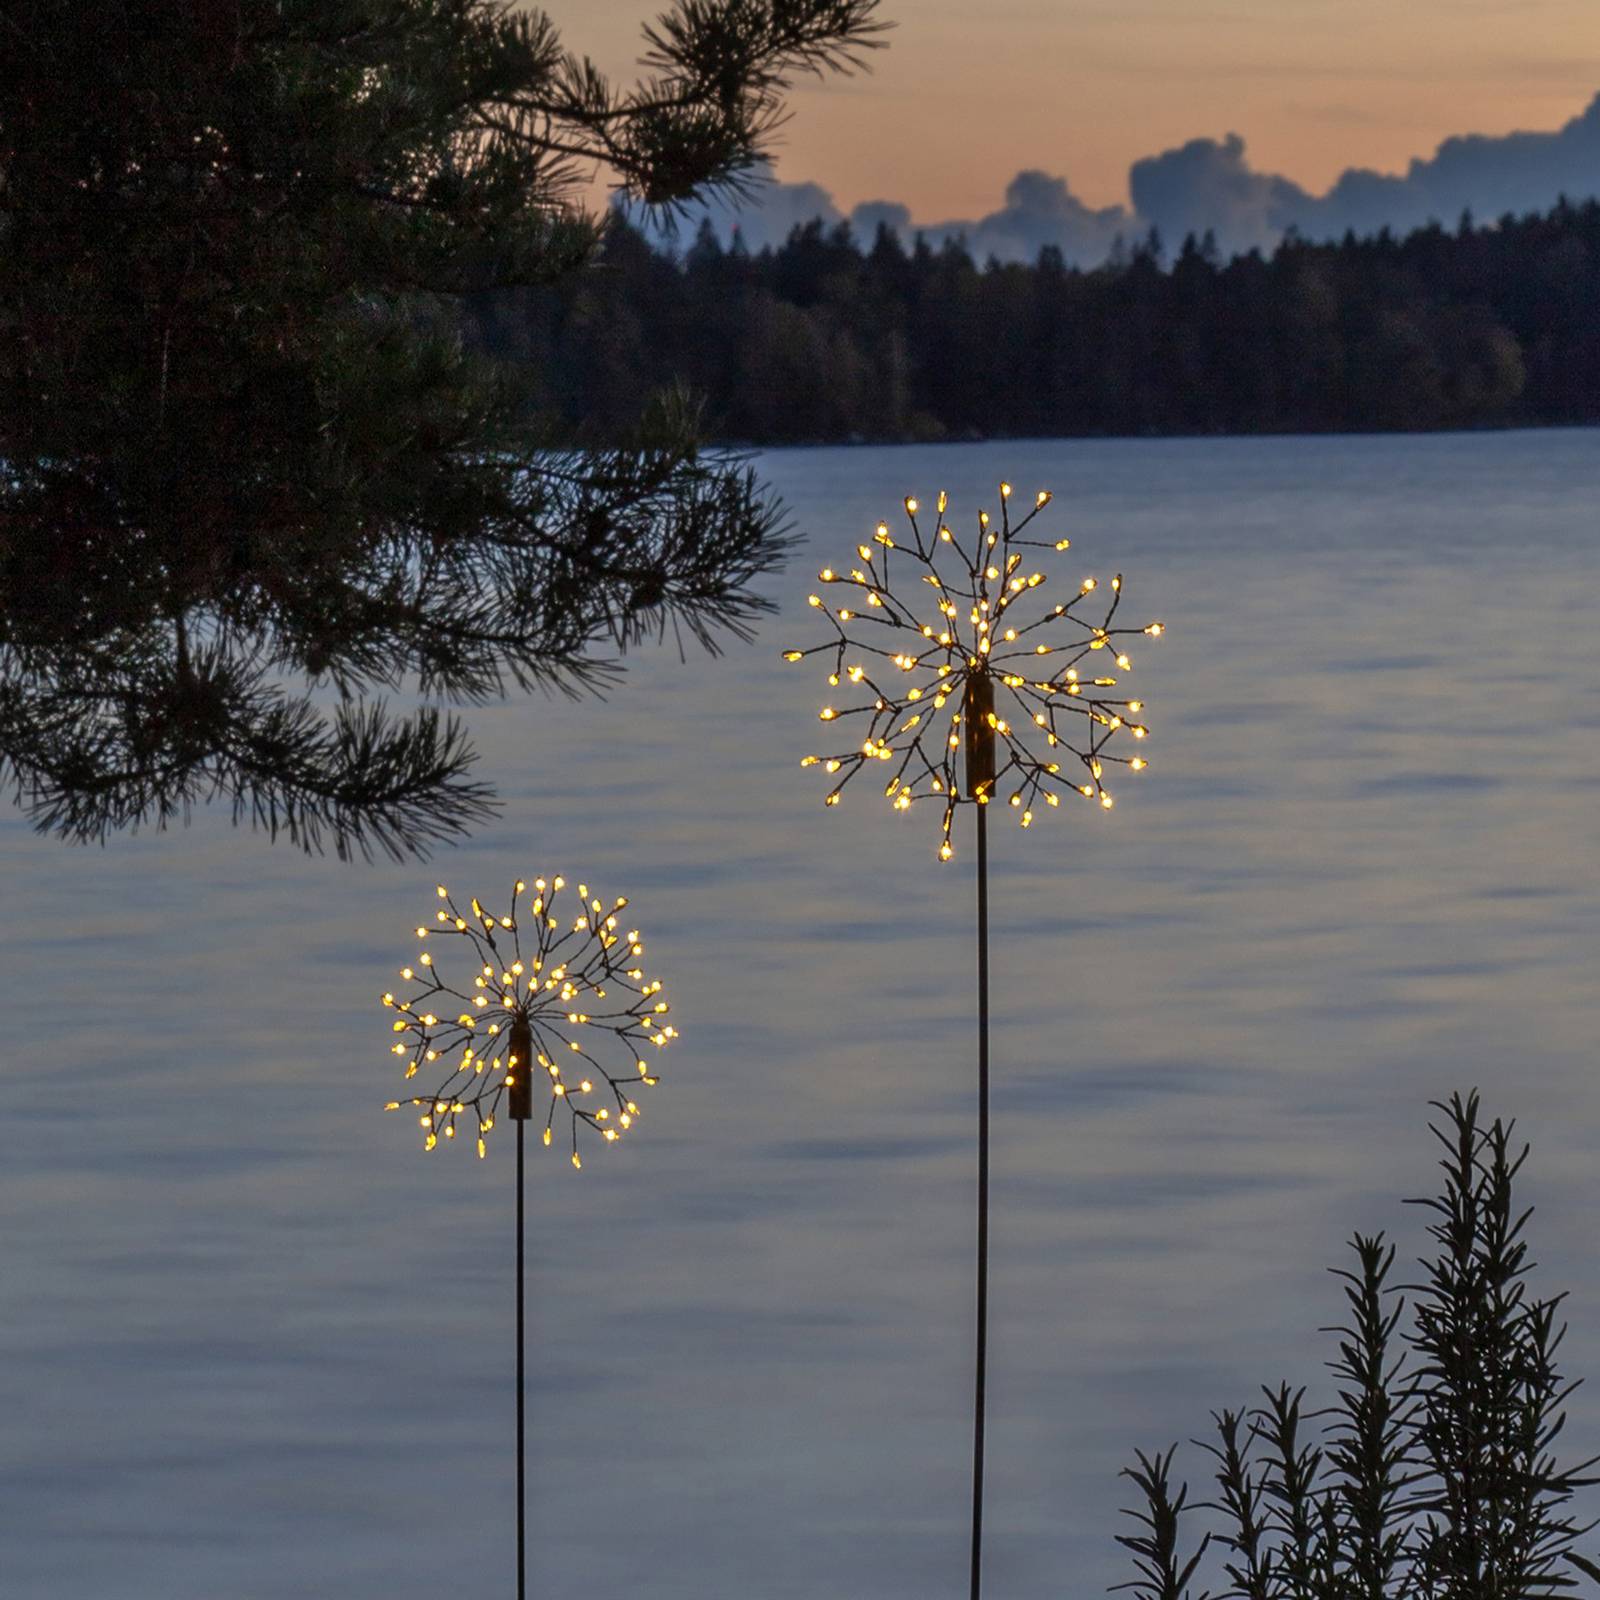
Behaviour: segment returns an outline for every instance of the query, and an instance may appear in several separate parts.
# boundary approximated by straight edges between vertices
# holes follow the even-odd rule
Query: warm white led
[[[789,663],[820,654],[830,664],[829,685],[854,687],[865,696],[859,703],[823,706],[820,721],[843,724],[852,741],[846,749],[803,757],[802,766],[820,765],[837,780],[824,799],[830,807],[869,761],[884,774],[884,795],[898,812],[918,799],[936,797],[943,803],[939,858],[951,859],[954,811],[963,803],[987,804],[1002,788],[1022,827],[1031,826],[1039,798],[1056,807],[1061,793],[1083,795],[1109,811],[1114,801],[1103,780],[1109,764],[1143,771],[1149,761],[1108,748],[1120,731],[1143,741],[1149,728],[1127,720],[1144,702],[1117,697],[1119,678],[1078,673],[1084,660],[1109,661],[1124,675],[1133,668],[1132,657],[1113,642],[1125,636],[1161,637],[1163,624],[1115,625],[1124,590],[1120,573],[1104,586],[1094,576],[1080,580],[1070,599],[1030,610],[1029,597],[1050,581],[1044,570],[1021,571],[1026,549],[1061,553],[1071,541],[1028,538],[1024,533],[1053,497],[1040,490],[1015,526],[1011,521],[1012,485],[1001,484],[998,521],[982,510],[969,548],[944,518],[948,497],[941,491],[936,524],[926,533],[918,521],[918,499],[904,498],[909,537],[894,541],[880,522],[873,537],[879,548],[857,547],[866,569],[822,569],[822,581],[862,590],[870,619],[850,607],[822,608],[835,637],[813,647],[782,652]],[[938,623],[922,619],[911,602],[919,595],[934,600]],[[905,713],[930,695],[941,718]],[[1023,734],[1043,735],[1049,760],[1032,753]]]

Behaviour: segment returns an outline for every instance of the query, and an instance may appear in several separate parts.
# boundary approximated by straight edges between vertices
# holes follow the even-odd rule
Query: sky
[[[890,0],[883,15],[897,24],[868,76],[798,87],[778,166],[779,179],[821,184],[845,212],[864,201],[893,199],[919,219],[979,216],[994,210],[1013,174],[1033,168],[1066,178],[1074,195],[1093,208],[1125,203],[1132,162],[1202,136],[1242,135],[1253,164],[1321,194],[1350,166],[1397,174],[1451,135],[1556,128],[1581,111],[1600,88],[1600,7],[1586,0],[1237,0],[1219,7],[1178,0]],[[632,67],[640,20],[660,7],[640,0],[558,0],[548,8],[570,44],[620,76]]]

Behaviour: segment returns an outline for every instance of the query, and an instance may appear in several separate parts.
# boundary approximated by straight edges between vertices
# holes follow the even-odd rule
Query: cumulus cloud
[[[938,222],[919,229],[934,243],[960,236],[976,259],[983,260],[993,256],[1003,261],[1032,260],[1045,245],[1058,247],[1072,261],[1099,261],[1110,250],[1118,234],[1128,231],[1133,219],[1122,205],[1094,210],[1072,195],[1066,179],[1035,168],[1019,172],[1006,188],[1003,207],[976,220]]]
[[[1172,243],[1211,231],[1224,253],[1242,253],[1252,248],[1270,249],[1297,218],[1310,196],[1290,180],[1250,169],[1243,140],[1235,133],[1222,140],[1195,139],[1178,148],[1133,163],[1128,184],[1136,215]]]
[[[813,183],[762,182],[744,201],[703,206],[688,219],[691,233],[705,217],[726,243],[736,230],[751,250],[781,243],[795,226],[820,218],[828,227],[846,221],[859,241],[869,245],[882,224],[908,242],[918,233],[935,245],[960,237],[977,260],[1032,261],[1044,246],[1057,247],[1069,261],[1089,267],[1103,260],[1119,238],[1131,243],[1155,227],[1171,248],[1188,235],[1212,232],[1224,254],[1272,249],[1291,227],[1310,239],[1374,233],[1385,226],[1399,232],[1434,221],[1453,225],[1464,210],[1484,219],[1550,207],[1562,194],[1574,200],[1600,196],[1600,100],[1598,94],[1585,111],[1555,131],[1452,137],[1428,157],[1414,159],[1403,176],[1348,168],[1324,195],[1313,195],[1288,178],[1252,168],[1242,137],[1200,138],[1134,162],[1129,173],[1130,206],[1090,207],[1073,194],[1066,178],[1035,167],[1020,172],[1009,182],[1001,207],[979,218],[916,221],[907,206],[889,199],[863,203],[846,217],[827,190]]]
[[[1325,195],[1312,195],[1288,179],[1252,170],[1236,134],[1222,141],[1200,140],[1133,165],[1129,185],[1136,213],[1173,241],[1210,226],[1227,251],[1272,246],[1291,225],[1309,238],[1335,238],[1347,232],[1371,234],[1386,226],[1399,232],[1435,221],[1452,226],[1465,210],[1486,221],[1508,213],[1548,209],[1563,195],[1575,200],[1600,196],[1600,98],[1598,94],[1585,110],[1555,131],[1453,137],[1442,142],[1432,156],[1412,160],[1404,174],[1395,177],[1360,168],[1347,169]]]
[[[863,203],[854,208],[850,216],[851,229],[861,241],[868,243],[874,240],[881,225],[903,238],[909,238],[915,231],[910,208],[898,202],[873,201]]]
[[[730,243],[736,234],[753,253],[767,246],[779,247],[794,228],[819,219],[828,227],[845,220],[828,190],[813,182],[787,183],[775,181],[769,165],[755,173],[748,193],[741,197],[719,197],[689,208],[685,216],[657,222],[644,215],[637,218],[646,231],[665,244],[679,246],[692,238],[707,220],[724,244]]]
[[[1404,179],[1391,179],[1359,168],[1347,171],[1324,199],[1311,202],[1317,228],[1343,230],[1345,219],[1391,205],[1396,215],[1391,225],[1410,225],[1432,219],[1453,222],[1466,209],[1485,219],[1513,212],[1546,209],[1564,195],[1573,200],[1600,194],[1600,98],[1598,94],[1585,111],[1554,132],[1516,132],[1501,137],[1469,135],[1445,139],[1432,158],[1412,160]]]

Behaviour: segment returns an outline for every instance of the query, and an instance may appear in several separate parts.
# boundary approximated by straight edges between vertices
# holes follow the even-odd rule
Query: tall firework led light
[[[801,760],[837,779],[825,802],[835,806],[849,783],[868,769],[885,775],[884,796],[900,812],[927,798],[942,808],[940,859],[955,855],[952,831],[958,805],[976,806],[979,1071],[977,1301],[970,1584],[974,1600],[981,1587],[987,1321],[989,1137],[988,806],[1002,795],[1024,829],[1032,825],[1039,802],[1055,809],[1066,794],[1112,808],[1106,777],[1113,765],[1141,771],[1148,763],[1136,750],[1147,736],[1142,701],[1126,697],[1119,680],[1134,664],[1121,641],[1133,635],[1160,636],[1164,625],[1117,626],[1123,579],[1085,577],[1065,601],[1049,600],[1046,574],[1027,551],[1065,552],[1071,541],[1024,537],[1052,496],[1042,490],[1014,524],[1011,485],[1000,484],[998,522],[980,511],[970,547],[946,523],[947,496],[940,492],[932,530],[925,535],[916,498],[903,501],[909,533],[898,540],[882,522],[856,553],[860,565],[818,574],[837,598],[813,594],[809,604],[827,618],[834,637],[810,648],[785,651],[792,663],[820,654],[830,663],[829,684],[856,703],[823,706],[820,721],[859,730],[852,744]]]
[[[423,948],[399,976],[414,987],[408,994],[384,993],[383,1005],[395,1011],[393,1054],[406,1059],[406,1080],[425,1074],[433,1089],[388,1103],[387,1110],[415,1108],[429,1152],[465,1126],[481,1159],[502,1112],[516,1123],[517,1561],[519,1600],[526,1597],[524,1250],[524,1128],[535,1116],[535,1085],[545,1097],[542,1143],[551,1146],[559,1123],[573,1168],[582,1168],[579,1135],[613,1143],[633,1129],[641,1116],[633,1092],[658,1082],[651,1057],[677,1037],[661,981],[645,975],[641,934],[621,927],[625,898],[607,905],[584,884],[576,885],[576,906],[560,907],[564,877],[516,882],[508,914],[494,915],[473,897],[465,914],[440,884],[434,925],[415,928]],[[443,977],[430,946],[441,939],[462,941],[473,969],[460,988]]]

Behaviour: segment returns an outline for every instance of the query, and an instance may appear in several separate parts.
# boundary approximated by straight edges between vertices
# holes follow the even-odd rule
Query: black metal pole
[[[525,1473],[525,1340],[524,1317],[524,1139],[526,1120],[518,1118],[517,1124],[516,1209],[516,1400],[517,1600],[526,1600],[526,1496]]]
[[[977,928],[979,1083],[977,1212],[977,1291],[974,1408],[973,1488],[970,1591],[972,1600],[979,1600],[981,1585],[981,1558],[984,1479],[988,1271],[989,1107],[989,1008],[987,806],[977,806]]]

